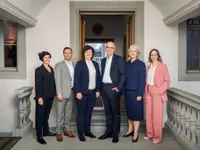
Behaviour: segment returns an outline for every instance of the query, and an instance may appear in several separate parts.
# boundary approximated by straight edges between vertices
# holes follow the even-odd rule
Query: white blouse
[[[150,85],[154,85],[154,77],[156,66],[155,64],[154,68],[152,64],[151,63],[150,68],[148,72],[148,79],[147,84]]]
[[[89,85],[88,89],[90,90],[94,90],[96,87],[96,70],[94,66],[92,61],[90,61],[90,62],[86,60],[86,62],[89,72]]]

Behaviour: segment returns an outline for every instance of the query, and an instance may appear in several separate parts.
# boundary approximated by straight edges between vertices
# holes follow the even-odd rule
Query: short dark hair
[[[149,52],[149,56],[148,61],[150,63],[152,63],[151,57],[151,53],[154,51],[157,53],[158,57],[158,61],[162,62],[162,60],[159,50],[154,48],[155,49],[153,49]]]
[[[39,53],[38,54],[39,58],[43,63],[43,60],[44,56],[49,55],[51,59],[51,54],[47,51],[43,51]]]
[[[63,54],[66,49],[72,50],[70,51],[73,52],[72,49],[73,48],[68,47],[65,47],[63,50]]]
[[[92,52],[92,56],[91,60],[94,56],[95,52],[93,47],[88,45],[87,45],[83,47],[82,50],[82,55],[83,57],[81,58],[85,59],[85,56],[84,55],[87,50],[91,50]]]

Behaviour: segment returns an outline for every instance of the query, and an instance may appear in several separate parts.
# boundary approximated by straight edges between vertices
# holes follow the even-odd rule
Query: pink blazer
[[[165,64],[161,62],[157,62],[157,64],[154,76],[154,83],[159,92],[160,92],[162,101],[165,102],[169,101],[168,100],[167,94],[166,92],[167,90],[170,86],[170,79],[168,69],[166,65],[167,64]],[[148,100],[148,96],[149,96],[147,92],[147,88],[148,74],[146,77],[146,83],[144,95],[144,99],[147,100]],[[150,64],[147,68],[146,74],[147,72],[147,75],[150,68]]]

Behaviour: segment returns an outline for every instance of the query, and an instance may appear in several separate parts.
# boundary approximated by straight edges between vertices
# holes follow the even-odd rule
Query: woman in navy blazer
[[[94,49],[90,46],[87,45],[82,49],[83,53],[84,59],[78,62],[75,67],[74,88],[76,99],[77,112],[76,121],[79,136],[79,140],[81,141],[85,141],[85,139],[84,134],[86,135],[85,136],[89,136],[91,138],[96,138],[96,136],[91,133],[90,128],[91,118],[93,109],[95,104],[96,98],[100,96],[100,73],[98,63],[94,61],[92,61],[92,59],[94,55]]]
[[[132,135],[132,142],[137,142],[138,138],[138,131],[141,119],[142,121],[143,119],[143,96],[145,84],[146,76],[146,68],[144,62],[140,61],[138,58],[139,54],[139,50],[138,46],[134,45],[131,45],[128,52],[129,58],[130,59],[126,62],[125,69],[125,93],[125,97],[127,113],[129,127],[128,132],[123,136],[126,137]]]

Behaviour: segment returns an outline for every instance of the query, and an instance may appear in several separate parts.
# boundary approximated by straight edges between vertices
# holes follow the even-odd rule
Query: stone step
[[[105,129],[106,123],[106,119],[104,110],[100,109],[102,110],[94,110],[92,115],[91,126],[91,130],[96,131],[103,131]],[[128,126],[128,123],[126,111],[125,109],[121,109],[121,125],[120,123],[121,129],[122,131],[126,131]],[[76,125],[75,116],[73,116],[72,123],[72,127],[75,131],[76,129]],[[141,121],[141,125],[145,125],[145,122],[143,121]]]

